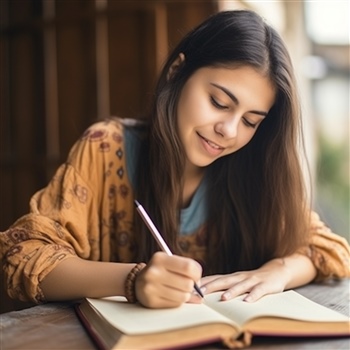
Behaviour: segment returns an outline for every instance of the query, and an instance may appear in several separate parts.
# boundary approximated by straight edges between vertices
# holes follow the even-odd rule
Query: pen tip
[[[137,208],[140,204],[137,200],[134,200],[135,205]]]

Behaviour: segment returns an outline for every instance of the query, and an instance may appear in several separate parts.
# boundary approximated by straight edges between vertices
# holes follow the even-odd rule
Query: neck
[[[187,207],[190,203],[192,198],[200,183],[204,175],[205,168],[197,167],[190,166],[186,165],[184,175],[184,185],[182,199],[182,206],[183,208]]]

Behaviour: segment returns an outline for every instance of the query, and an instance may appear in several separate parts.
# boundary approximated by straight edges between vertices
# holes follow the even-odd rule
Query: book
[[[240,296],[228,301],[220,301],[221,291],[206,295],[202,304],[194,304],[186,303],[177,308],[167,309],[150,309],[137,304],[128,303],[124,297],[111,297],[99,299],[86,298],[81,303],[76,305],[76,310],[80,319],[100,349],[112,350],[121,349],[180,349],[200,346],[206,344],[221,342],[229,348],[243,347],[249,345],[253,336],[292,337],[319,337],[350,336],[350,318],[346,316],[312,301],[292,290],[280,293],[267,295],[255,302],[249,303],[243,301],[244,295]]]

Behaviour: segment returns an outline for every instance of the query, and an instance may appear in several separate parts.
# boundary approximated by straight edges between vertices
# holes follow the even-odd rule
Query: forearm
[[[124,295],[124,286],[126,277],[135,264],[127,264],[104,262],[100,262],[85,260],[77,257],[73,257],[63,261],[43,279],[40,285],[43,291],[45,297],[47,301],[70,300],[78,299],[84,297],[93,297],[97,298],[114,295]]]
[[[311,282],[316,276],[316,269],[313,263],[307,256],[300,254],[295,253],[295,254],[282,258],[274,259],[268,262],[262,266],[262,269],[276,267],[280,266],[283,270],[286,281],[285,289],[292,289]]]

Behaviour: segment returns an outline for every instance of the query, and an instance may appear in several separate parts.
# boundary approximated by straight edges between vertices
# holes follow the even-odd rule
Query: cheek
[[[183,123],[188,124],[200,124],[208,118],[209,109],[208,103],[205,92],[197,85],[188,83],[184,88],[181,94],[178,105],[178,118],[182,120]]]

